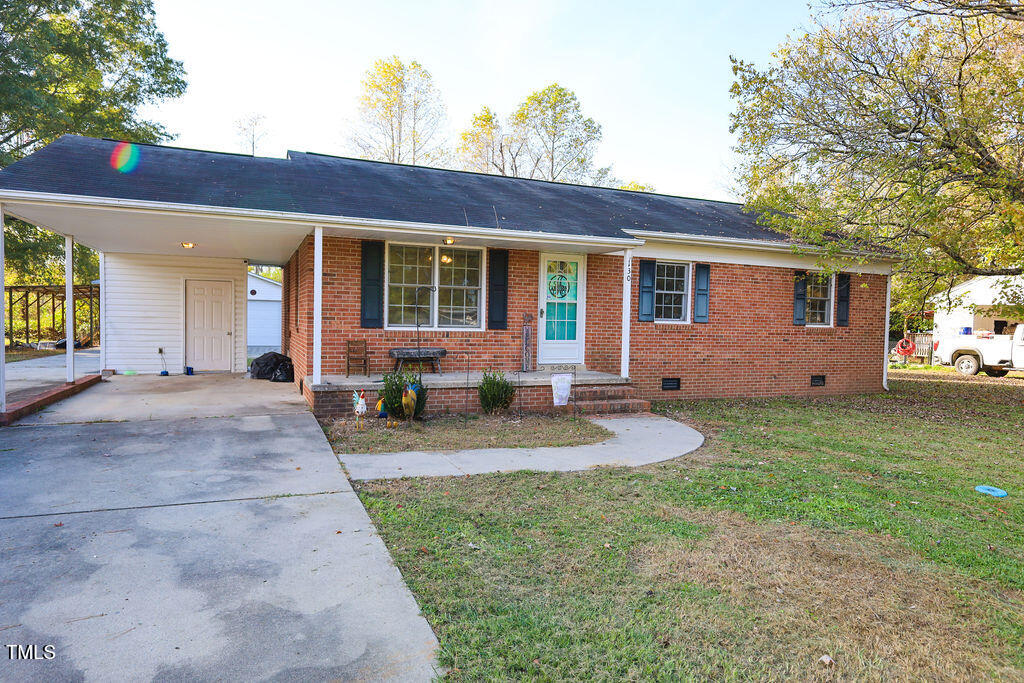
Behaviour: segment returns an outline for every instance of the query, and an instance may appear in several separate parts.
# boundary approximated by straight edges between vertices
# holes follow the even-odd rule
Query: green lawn
[[[660,405],[658,411],[703,430],[708,443],[690,456],[640,469],[609,469],[580,473],[525,473],[361,484],[360,495],[439,638],[442,664],[459,679],[765,678],[1024,678],[1024,378],[963,378],[953,373],[892,371],[892,393],[816,400],[706,401]],[[1011,496],[999,500],[973,491],[982,482],[1005,488]],[[836,662],[831,668],[817,661],[825,653]]]

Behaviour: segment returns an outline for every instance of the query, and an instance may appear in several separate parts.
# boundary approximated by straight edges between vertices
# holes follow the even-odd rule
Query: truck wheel
[[[1005,369],[985,368],[984,371],[986,375],[997,378],[1006,376],[1009,371]]]
[[[967,376],[971,376],[975,375],[979,372],[980,366],[979,360],[976,356],[965,354],[957,358],[954,365],[955,369],[961,374]]]

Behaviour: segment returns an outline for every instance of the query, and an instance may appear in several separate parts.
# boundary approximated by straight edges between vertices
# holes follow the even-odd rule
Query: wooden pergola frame
[[[54,285],[11,285],[4,288],[3,305],[6,313],[3,317],[9,327],[11,344],[18,340],[14,340],[15,307],[21,308],[19,318],[25,322],[24,341],[26,345],[31,343],[31,320],[35,317],[35,332],[36,342],[41,341],[41,311],[48,303],[51,314],[52,327],[55,331],[66,327],[66,289],[64,284]],[[74,302],[88,302],[89,340],[95,345],[96,339],[99,301],[99,286],[94,284],[73,285],[73,294]],[[57,313],[59,309],[61,325],[57,325]],[[74,312],[75,324],[78,320],[76,306]],[[31,315],[34,305],[34,316]]]

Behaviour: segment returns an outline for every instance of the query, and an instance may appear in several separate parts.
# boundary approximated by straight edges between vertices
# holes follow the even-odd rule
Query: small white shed
[[[248,355],[253,356],[268,351],[279,351],[281,344],[281,333],[282,313],[281,309],[282,293],[282,285],[277,281],[249,272],[247,282],[247,335]]]

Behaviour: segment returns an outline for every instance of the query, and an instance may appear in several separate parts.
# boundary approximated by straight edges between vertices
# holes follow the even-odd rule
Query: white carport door
[[[197,371],[230,371],[232,356],[232,314],[233,306],[232,283],[228,281],[186,280],[186,355],[185,364]]]

